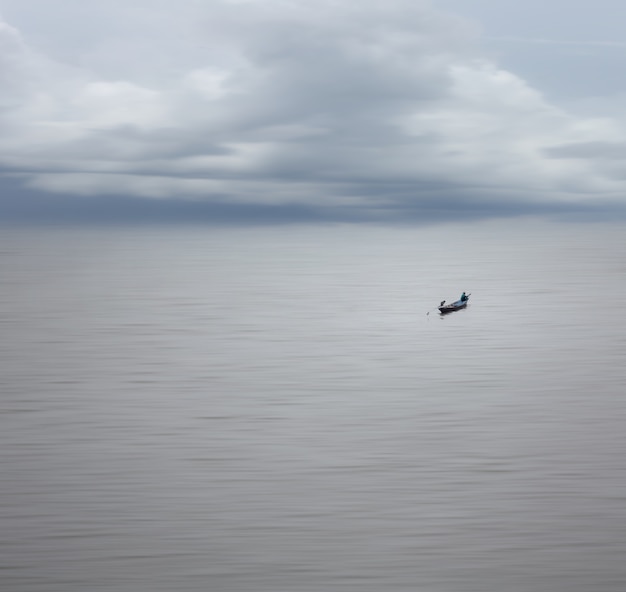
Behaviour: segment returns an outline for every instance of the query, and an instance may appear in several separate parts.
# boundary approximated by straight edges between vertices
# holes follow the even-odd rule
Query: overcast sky
[[[613,216],[626,211],[626,4],[621,0],[527,0],[523,3],[487,0],[56,0],[0,0],[0,215],[6,220],[117,220],[154,219],[224,221],[359,220],[435,220],[523,214]]]

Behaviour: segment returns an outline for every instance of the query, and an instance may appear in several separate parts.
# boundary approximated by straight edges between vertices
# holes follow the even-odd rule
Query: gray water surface
[[[0,238],[1,413],[0,446],[0,586],[10,592],[162,591],[269,592],[623,592],[626,588],[626,462],[624,458],[626,414],[626,316],[617,304],[626,290],[626,249],[623,226],[503,223],[411,229],[358,227],[229,229],[193,228],[3,229]],[[441,299],[455,300],[463,290],[473,293],[468,309],[441,317],[435,309]]]

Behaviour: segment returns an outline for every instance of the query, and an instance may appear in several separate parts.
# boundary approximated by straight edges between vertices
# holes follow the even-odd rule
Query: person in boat
[[[463,292],[460,298],[461,303],[462,302],[466,302],[468,299],[468,297],[465,292]]]

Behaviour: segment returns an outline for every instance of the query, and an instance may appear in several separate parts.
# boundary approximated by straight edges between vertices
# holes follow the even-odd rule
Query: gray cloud
[[[583,142],[551,147],[546,149],[547,155],[554,158],[591,159],[616,160],[622,160],[626,159],[626,142]]]
[[[67,218],[73,207],[79,217],[134,216],[142,207],[149,217],[228,219],[240,216],[263,219],[432,219],[460,216],[479,216],[587,210],[621,206],[622,177],[600,160],[601,151],[581,147],[619,146],[624,136],[613,120],[575,116],[545,100],[539,91],[483,55],[476,27],[417,0],[364,1],[357,6],[347,1],[214,0],[201,4],[187,0],[95,3],[91,0],[60,2],[55,10],[46,2],[19,3],[11,0],[2,5],[6,22],[0,27],[0,77],[6,89],[0,108],[0,205],[6,216],[38,211],[52,217],[56,206]],[[79,18],[83,26],[72,34],[67,23]]]

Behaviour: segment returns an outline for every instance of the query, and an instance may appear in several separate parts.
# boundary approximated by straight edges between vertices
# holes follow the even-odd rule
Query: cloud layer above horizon
[[[418,220],[470,215],[483,216],[593,208],[621,210],[624,206],[626,137],[622,122],[615,118],[576,115],[549,101],[515,73],[500,66],[485,53],[476,24],[420,0],[308,1],[298,0],[138,0],[134,2],[77,0],[49,3],[39,0],[22,5],[12,1],[0,3],[0,126],[0,209],[5,216],[68,213],[74,208],[104,216],[108,205],[121,217],[143,205],[166,217],[185,211],[189,217],[229,215],[331,219]]]

